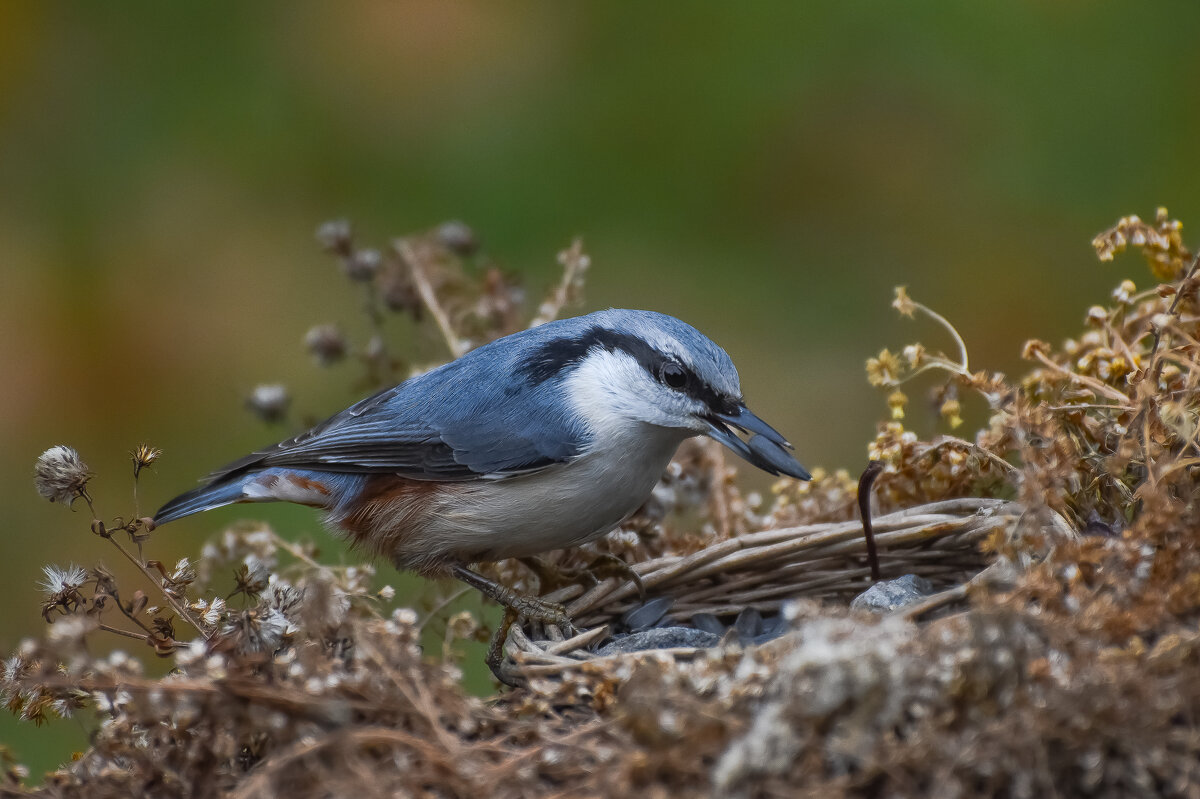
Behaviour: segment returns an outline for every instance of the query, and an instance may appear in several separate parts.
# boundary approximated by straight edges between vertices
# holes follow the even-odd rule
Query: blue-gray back
[[[301,435],[245,457],[211,476],[215,481],[269,466],[290,466],[328,471],[394,473],[420,480],[468,480],[525,473],[568,460],[587,448],[590,435],[565,401],[559,386],[563,375],[594,346],[605,346],[604,333],[616,330],[633,340],[682,339],[701,369],[730,372],[736,389],[736,374],[725,352],[685,323],[654,312],[611,310],[554,322],[508,336],[478,348],[456,360],[357,403]]]

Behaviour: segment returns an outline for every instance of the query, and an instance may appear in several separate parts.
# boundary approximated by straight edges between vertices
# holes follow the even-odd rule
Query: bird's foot
[[[505,607],[505,616],[489,646],[486,661],[495,676],[503,683],[513,685],[502,672],[503,648],[513,624],[521,620],[527,620],[557,627],[566,638],[579,634],[562,605],[517,592],[462,566],[455,566],[452,571],[456,577]]]
[[[618,556],[610,553],[605,553],[598,556],[586,569],[597,580],[611,577],[628,580],[633,583],[637,589],[640,601],[644,602],[646,598],[646,589],[640,576],[631,566]]]
[[[636,586],[640,598],[644,601],[646,593],[640,576],[627,563],[617,556],[610,553],[605,553],[598,556],[585,567],[573,569],[565,569],[549,563],[538,557],[519,558],[520,562],[532,571],[539,580],[539,589],[543,592],[548,592],[564,586],[584,582],[590,587],[609,577],[628,580]]]

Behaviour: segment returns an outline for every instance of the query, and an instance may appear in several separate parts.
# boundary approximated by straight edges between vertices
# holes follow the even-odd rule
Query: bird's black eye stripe
[[[676,362],[671,360],[665,360],[658,371],[658,379],[665,385],[673,389],[680,390],[684,389],[690,382],[690,378],[689,371]]]
[[[523,377],[528,385],[535,386],[562,374],[580,363],[593,348],[602,348],[611,352],[620,350],[631,356],[653,377],[663,384],[705,404],[715,412],[732,414],[738,406],[738,398],[719,393],[697,376],[691,369],[656,349],[640,337],[594,325],[577,336],[551,339],[543,343],[516,365],[516,372]]]

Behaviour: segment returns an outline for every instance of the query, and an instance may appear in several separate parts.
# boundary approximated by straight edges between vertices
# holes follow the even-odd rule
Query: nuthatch
[[[745,407],[735,366],[725,351],[684,321],[656,312],[615,309],[548,323],[488,343],[449,363],[361,401],[302,434],[242,458],[209,477],[206,484],[167,503],[154,517],[157,525],[235,502],[287,501],[324,509],[330,524],[359,546],[390,559],[395,566],[430,576],[454,575],[522,616],[547,623],[567,623],[562,607],[521,595],[470,570],[468,565],[580,545],[612,530],[645,502],[683,440],[706,434],[765,472],[809,480],[811,475],[791,456],[789,442]]]

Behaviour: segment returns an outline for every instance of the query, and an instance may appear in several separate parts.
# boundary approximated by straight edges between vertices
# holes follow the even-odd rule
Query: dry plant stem
[[[136,558],[117,541],[111,532],[106,532],[101,536],[111,543],[153,584],[157,587],[169,605],[174,609],[178,616],[186,621],[207,640],[211,636],[204,629],[178,601],[167,592],[160,581],[153,574],[146,565]],[[99,519],[90,496],[84,490],[79,493],[86,501],[94,519]],[[119,599],[117,605],[121,606]]]
[[[316,561],[295,544],[283,538],[272,531],[271,536],[274,545],[284,550],[293,557],[311,567],[321,571],[328,571],[329,567]]]
[[[386,675],[400,693],[414,708],[418,709],[429,728],[427,732],[436,737],[443,751],[452,752],[457,748],[458,740],[452,737],[440,722],[434,703],[426,688],[420,680],[415,680],[408,676],[398,673],[374,647],[366,645],[366,656]]]
[[[946,318],[919,302],[912,301],[914,307],[927,315],[948,331],[954,340],[959,350],[959,363],[955,365],[961,370],[961,374],[969,376],[969,365],[967,349],[965,343],[956,329]]]
[[[1150,442],[1150,412],[1157,399],[1152,393],[1142,393],[1142,407],[1128,429],[1139,429],[1141,438],[1140,442],[1143,448]],[[1156,328],[1148,359],[1150,372],[1149,392],[1156,391],[1166,357],[1160,356],[1159,349],[1163,333],[1163,328]],[[1181,281],[1167,312],[1168,317],[1177,317],[1178,309],[1183,297],[1188,291],[1189,285],[1193,280],[1200,262],[1200,254],[1197,254]],[[1152,486],[1157,485],[1162,475],[1155,475],[1155,465],[1148,457],[1145,462],[1146,478],[1144,482]],[[1189,372],[1192,367],[1187,364]]]
[[[729,486],[723,445],[711,440],[705,442],[706,451],[710,466],[709,470],[714,483],[711,489],[711,514],[717,530],[721,538],[728,538],[733,532],[733,523],[730,510]]]
[[[370,352],[366,358],[369,374],[369,379],[380,384],[387,382],[391,376],[389,372],[389,365],[391,361],[386,348],[386,340],[383,329],[384,325],[384,317],[379,307],[377,290],[374,281],[365,281],[363,285],[363,310],[368,319],[372,332],[373,339],[378,342],[378,349]]]
[[[563,261],[564,269],[559,282],[539,310],[539,314],[530,322],[530,327],[536,327],[554,320],[570,300],[571,287],[578,279],[584,256],[582,239],[576,238],[564,255]]]
[[[429,281],[419,257],[409,242],[401,239],[395,245],[409,267],[413,281],[423,302],[438,326],[452,355],[456,359],[467,352],[466,344],[456,333],[447,313],[440,303],[432,286]]]
[[[281,752],[271,757],[256,769],[251,777],[232,795],[235,799],[267,796],[274,795],[275,778],[281,773],[293,768],[304,759],[321,754],[325,750],[344,747],[359,751],[391,745],[407,747],[420,754],[426,763],[442,763],[447,774],[455,773],[451,766],[453,759],[436,746],[404,731],[379,727],[368,727],[360,729],[341,729],[317,739],[304,738]],[[477,786],[457,786],[465,791]]]
[[[464,596],[470,593],[473,589],[464,586],[449,595],[436,604],[416,626],[418,631],[423,631],[426,625],[447,607]]]
[[[863,533],[867,548],[867,557],[871,572],[872,580],[876,582],[882,580],[877,548],[872,526],[870,506],[871,492],[873,484],[883,469],[883,463],[879,461],[871,461],[862,474],[858,486],[857,501],[860,513]]]
[[[899,617],[909,621],[913,621],[926,613],[966,597],[968,592],[968,584],[963,584],[935,594],[917,602],[894,611],[891,615]]]
[[[974,453],[982,456],[1008,474],[1016,474],[1019,470],[1015,466],[999,456],[980,446],[961,438],[947,435],[942,437],[934,446],[934,450],[952,444],[964,447]],[[1116,406],[1095,406],[1108,409]]]
[[[152,635],[153,631],[142,621],[128,611],[125,607],[120,598],[119,594],[113,592],[112,597],[121,613],[129,620],[137,626],[143,629],[147,634]]]
[[[102,623],[99,623],[98,629],[144,642],[148,641],[146,635],[133,632]]]
[[[135,566],[153,584],[157,587],[164,598],[180,618],[184,620],[206,639],[211,638],[211,632],[206,632],[204,628],[179,601],[168,592],[149,568],[135,557],[127,550],[111,535],[106,535],[107,540],[115,546],[127,560]]]
[[[1091,390],[1094,394],[1112,399],[1123,407],[1128,403],[1129,397],[1117,390],[1093,378],[1075,373],[1055,362],[1039,350],[1035,350],[1033,354],[1036,359],[1049,369],[1073,382],[1077,383]]]
[[[1130,405],[1099,404],[1095,403],[1081,403],[1077,404],[1050,406],[1045,406],[1047,411],[1058,412],[1067,412],[1093,410],[1102,411],[1112,411],[1131,412],[1135,409]],[[1004,462],[1012,468],[1016,468]]]
[[[1168,316],[1173,317],[1177,315],[1179,305],[1195,275],[1198,267],[1200,267],[1200,253],[1198,253],[1181,281],[1178,289],[1167,312]],[[1151,365],[1151,377],[1153,381],[1152,385],[1156,385],[1162,371],[1162,362],[1156,358],[1162,335],[1162,329],[1156,329],[1148,359]]]

